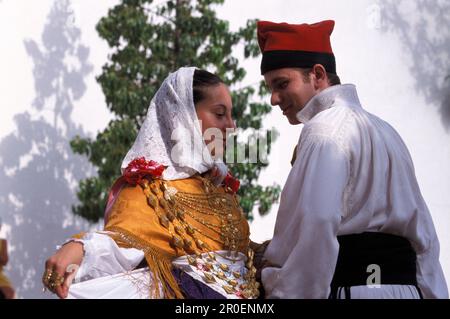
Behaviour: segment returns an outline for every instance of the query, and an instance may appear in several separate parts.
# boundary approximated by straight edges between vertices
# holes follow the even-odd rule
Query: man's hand
[[[259,282],[260,281],[261,277],[261,272],[263,268],[267,266],[267,261],[263,259],[265,251],[271,240],[267,240],[262,243],[256,243],[251,241],[249,247],[253,250],[255,254],[254,255],[253,263],[255,267],[257,270],[256,274],[256,278]]]

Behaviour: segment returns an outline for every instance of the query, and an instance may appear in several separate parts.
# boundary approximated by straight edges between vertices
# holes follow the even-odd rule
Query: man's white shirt
[[[400,136],[388,123],[362,109],[354,84],[331,86],[314,97],[296,116],[304,125],[298,144],[296,160],[283,189],[273,238],[264,256],[273,266],[266,268],[262,271],[262,280],[267,298],[328,298],[339,250],[337,236],[367,232],[382,232],[405,237],[410,241],[417,255],[417,281],[424,298],[448,298],[448,291],[439,261],[439,243],[430,214],[419,189],[410,155]]]

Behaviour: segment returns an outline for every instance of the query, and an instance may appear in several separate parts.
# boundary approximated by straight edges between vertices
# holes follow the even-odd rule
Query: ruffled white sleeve
[[[144,258],[144,253],[140,250],[132,248],[120,248],[115,242],[106,232],[89,232],[81,239],[70,239],[69,241],[82,242],[85,255],[76,275],[74,282],[70,287],[68,297],[70,299],[137,299],[160,298],[164,296],[161,285],[159,283],[159,295],[155,293],[152,273],[148,267],[135,269]]]
[[[75,282],[88,280],[129,271],[137,267],[144,257],[144,253],[140,250],[133,248],[120,248],[111,237],[107,235],[107,232],[89,232],[81,239],[73,239],[69,240],[83,243],[84,257],[76,275]]]
[[[337,234],[343,212],[343,197],[349,174],[349,163],[345,154],[337,144],[328,136],[309,136],[307,140],[302,142],[297,153],[297,158],[283,190],[274,236],[265,253],[265,258],[273,265],[262,270],[262,282],[264,286],[267,298],[328,298],[330,287],[339,251],[339,245],[337,239]]]

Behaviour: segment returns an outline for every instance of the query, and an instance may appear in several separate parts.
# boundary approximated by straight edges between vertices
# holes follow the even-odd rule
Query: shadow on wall
[[[447,131],[450,131],[450,27],[450,2],[446,0],[385,0],[379,2],[380,10],[382,31],[397,34],[404,48],[404,52],[412,57],[411,74],[415,79],[415,89],[424,95],[428,103],[440,105],[440,112],[443,125]]]
[[[84,158],[72,153],[69,143],[70,139],[77,134],[85,136],[82,128],[75,125],[71,119],[74,101],[81,98],[86,89],[84,79],[93,69],[88,61],[89,49],[80,43],[80,30],[74,26],[69,0],[54,1],[42,34],[42,46],[31,39],[24,41],[25,48],[34,63],[33,71],[36,95],[30,111],[15,116],[16,131],[0,141],[0,209],[5,223],[11,225],[11,231],[8,239],[10,244],[10,260],[8,272],[20,298],[51,298],[51,294],[42,292],[41,278],[45,261],[65,238],[86,228],[88,224],[73,216],[71,212],[71,205],[76,202],[75,189],[79,180],[93,174],[93,169]]]

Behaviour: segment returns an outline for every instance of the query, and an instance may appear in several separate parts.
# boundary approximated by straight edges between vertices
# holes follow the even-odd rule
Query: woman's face
[[[217,85],[203,88],[204,98],[196,104],[196,110],[198,118],[201,122],[202,133],[206,144],[207,144],[213,156],[219,156],[222,154],[225,147],[227,134],[235,128],[235,125],[231,115],[232,107],[232,101],[230,93],[226,85],[222,83]]]

